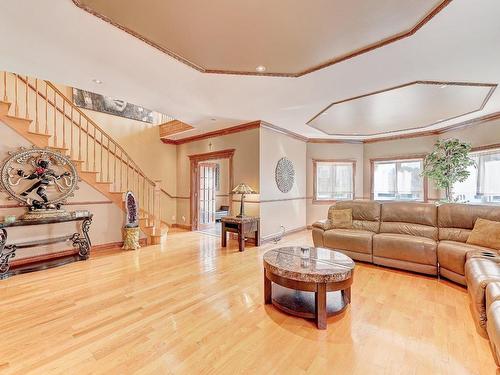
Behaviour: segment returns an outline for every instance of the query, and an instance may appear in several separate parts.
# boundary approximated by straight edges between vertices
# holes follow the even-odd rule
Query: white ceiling
[[[434,82],[430,83],[419,82],[411,84],[332,104],[307,124],[329,135],[369,135],[386,134],[400,130],[405,130],[423,128],[432,124],[475,111],[480,110],[496,86],[443,83]]]
[[[390,0],[285,0],[277,1],[259,0],[245,1],[223,0],[212,1],[202,0],[75,0],[78,5],[146,39],[153,44],[202,70],[213,70],[225,72],[246,72],[255,75],[257,66],[266,66],[265,73],[286,74],[297,74],[413,29],[416,25],[441,4],[444,0],[424,0],[412,1]]]
[[[381,136],[328,136],[305,123],[331,103],[418,80],[496,83],[500,82],[500,21],[500,0],[455,0],[437,15],[413,36],[298,78],[293,78],[208,74],[197,71],[124,32],[76,7],[71,0],[2,0],[0,16],[0,69],[26,74],[124,99],[168,114],[197,128],[178,136],[185,137],[254,120],[262,120],[308,137],[362,139],[369,139]],[[482,111],[430,126],[426,130],[435,129],[500,110],[500,90],[496,90]],[[103,81],[103,85],[96,85],[91,81],[96,78]],[[421,130],[405,130],[401,133],[409,133]]]

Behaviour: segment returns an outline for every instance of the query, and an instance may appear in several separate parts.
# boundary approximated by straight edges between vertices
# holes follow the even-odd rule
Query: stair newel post
[[[160,216],[161,214],[161,204],[160,200],[161,186],[161,181],[159,180],[155,180],[154,183],[154,228],[155,234],[160,234],[161,224]]]

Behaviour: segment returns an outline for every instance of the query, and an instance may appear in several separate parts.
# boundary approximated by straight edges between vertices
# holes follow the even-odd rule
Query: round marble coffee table
[[[308,254],[302,254],[300,247],[285,247],[267,251],[264,256],[264,296],[266,304],[272,304],[284,312],[304,318],[315,319],[318,329],[327,329],[327,317],[339,314],[345,310],[351,299],[351,286],[353,281],[354,263],[352,259],[342,253],[328,249],[311,247]]]

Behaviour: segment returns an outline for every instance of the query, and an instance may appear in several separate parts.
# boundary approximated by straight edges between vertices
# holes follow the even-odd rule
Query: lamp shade
[[[232,191],[232,193],[237,194],[255,194],[258,193],[254,190],[248,185],[244,183],[239,183]]]

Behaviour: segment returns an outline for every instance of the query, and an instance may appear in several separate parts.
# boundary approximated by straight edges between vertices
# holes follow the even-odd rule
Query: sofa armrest
[[[329,230],[334,228],[333,223],[332,224],[331,220],[325,219],[324,220],[320,220],[315,222],[312,226],[315,228],[318,228],[324,230],[324,231]]]

